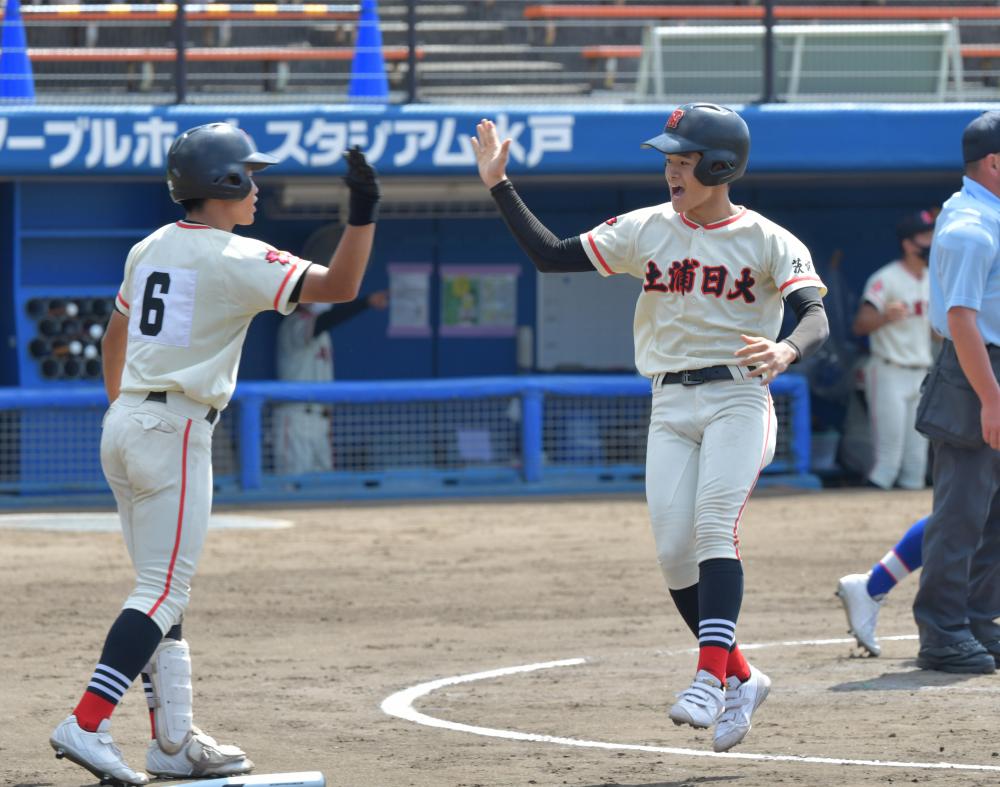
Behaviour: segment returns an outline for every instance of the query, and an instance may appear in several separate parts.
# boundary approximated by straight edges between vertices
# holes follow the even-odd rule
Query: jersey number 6
[[[156,296],[168,294],[170,287],[170,275],[165,272],[153,272],[148,276],[143,297],[141,318],[139,327],[142,334],[148,336],[155,336],[159,334],[163,326],[165,303],[162,297]]]

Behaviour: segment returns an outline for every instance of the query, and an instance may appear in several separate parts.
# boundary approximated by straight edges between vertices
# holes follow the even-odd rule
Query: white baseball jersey
[[[880,313],[884,312],[887,304],[894,301],[902,302],[907,308],[907,316],[903,319],[886,324],[871,333],[869,339],[872,354],[882,359],[902,366],[929,367],[933,360],[929,314],[929,277],[925,271],[919,278],[911,272],[899,261],[894,261],[877,270],[867,281],[862,299],[871,303]]]
[[[296,306],[287,299],[310,264],[259,241],[193,222],[179,221],[157,230],[134,246],[126,261],[124,279],[116,299],[116,307],[129,318],[127,350],[121,388],[122,392],[181,391],[190,398],[221,410],[226,406],[234,391],[244,338],[253,316],[270,308],[288,315]]]
[[[783,319],[783,296],[803,287],[818,287],[823,295],[827,290],[815,270],[808,249],[788,231],[755,212],[741,207],[736,215],[710,225],[698,225],[667,203],[640,209],[609,220],[580,236],[590,261],[602,276],[625,273],[644,281],[634,315],[635,360],[638,371],[644,376],[734,364],[734,351],[742,347],[739,334],[777,338]]]
[[[333,345],[329,331],[323,331],[317,336],[313,335],[317,317],[331,307],[325,304],[304,304],[292,314],[280,322],[277,338],[277,368],[278,378],[282,380],[305,381],[321,381],[328,382],[333,379]]]

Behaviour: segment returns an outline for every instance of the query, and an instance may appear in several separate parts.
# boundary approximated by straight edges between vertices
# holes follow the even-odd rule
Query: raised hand
[[[343,154],[348,170],[344,180],[351,192],[376,201],[382,196],[376,170],[368,163],[359,146],[356,145]]]
[[[477,125],[477,136],[471,138],[471,143],[475,152],[480,178],[489,189],[506,178],[506,166],[508,161],[511,139],[506,139],[501,143],[497,134],[495,125],[491,120],[483,119]]]
[[[350,192],[347,224],[353,226],[363,226],[374,223],[377,219],[378,207],[381,196],[381,191],[376,171],[367,161],[359,146],[356,145],[343,154],[348,167],[344,181]]]

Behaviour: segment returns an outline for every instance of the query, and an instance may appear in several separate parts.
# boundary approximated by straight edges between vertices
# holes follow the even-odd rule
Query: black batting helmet
[[[653,148],[665,154],[701,152],[702,157],[695,168],[694,173],[699,182],[707,186],[716,186],[734,181],[744,174],[749,157],[750,137],[746,123],[736,112],[729,108],[707,103],[693,103],[683,105],[674,110],[666,122],[663,133],[643,143],[643,147]]]
[[[251,192],[252,184],[246,168],[256,171],[279,162],[276,158],[257,151],[250,137],[232,124],[219,122],[198,126],[186,131],[176,138],[169,150],[167,158],[167,182],[172,200],[177,203],[191,199],[242,200]]]

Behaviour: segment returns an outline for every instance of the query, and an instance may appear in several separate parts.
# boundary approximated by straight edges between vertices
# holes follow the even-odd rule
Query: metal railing
[[[232,405],[224,411],[213,436],[214,479],[220,492],[229,497],[284,498],[290,491],[322,497],[446,496],[452,494],[520,494],[537,491],[621,491],[642,489],[650,402],[650,381],[637,376],[536,376],[399,381],[314,383],[240,382]],[[0,504],[27,505],[33,498],[108,492],[98,460],[101,422],[106,405],[104,390],[96,385],[59,389],[0,388]],[[768,480],[808,487],[818,485],[811,473],[810,406],[808,384],[804,377],[787,373],[772,384],[779,434],[774,461],[764,470]],[[325,468],[289,472],[284,456],[283,420],[308,404],[312,419],[322,410],[326,431],[330,452]]]
[[[523,0],[471,0],[461,3],[438,0],[367,0],[359,4],[203,4],[23,5],[22,9],[37,101],[49,103],[241,103],[378,101],[392,103],[522,103],[597,102],[619,104],[664,99],[639,88],[650,75],[652,30],[665,30],[656,40],[682,59],[685,52],[676,39],[697,33],[700,57],[730,59],[730,71],[701,70],[701,81],[723,94],[728,73],[759,73],[755,89],[740,96],[747,101],[797,100],[781,86],[804,74],[834,84],[829,93],[837,100],[874,101],[928,99],[914,89],[895,96],[846,77],[835,62],[857,61],[888,78],[929,72],[927,47],[950,47],[944,89],[929,100],[1000,99],[1000,7],[970,0],[869,5],[828,2],[805,4],[766,0],[762,3],[530,2]],[[812,24],[840,29],[840,42],[814,40],[795,51],[783,47],[783,31]],[[734,26],[761,29],[761,45],[749,59],[735,58],[731,42],[712,34]],[[953,32],[939,43],[914,43],[897,32],[901,25],[949,25]],[[384,77],[387,87],[371,94],[354,90],[353,81]],[[818,54],[816,65],[797,71],[794,58]],[[898,55],[909,46],[913,62]],[[851,28],[866,28],[863,36],[852,35]]]

